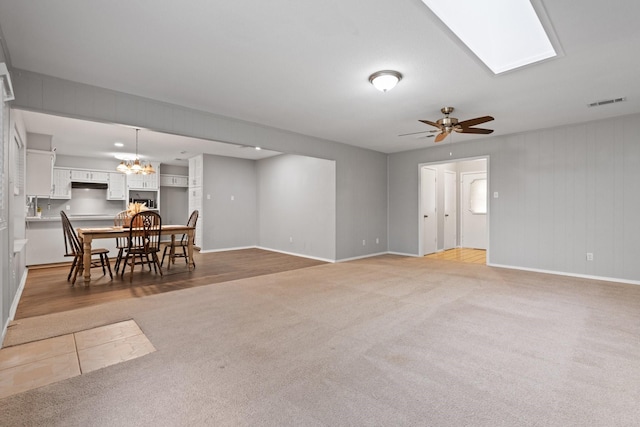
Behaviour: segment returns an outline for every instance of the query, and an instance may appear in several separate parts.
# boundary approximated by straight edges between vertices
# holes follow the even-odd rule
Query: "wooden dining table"
[[[92,243],[94,239],[119,238],[125,238],[130,236],[130,230],[128,227],[115,227],[89,228],[81,228],[77,229],[78,236],[81,241],[83,249],[83,261],[79,271],[83,276],[85,285],[90,284],[91,278],[91,259]],[[188,267],[191,271],[195,266],[193,259],[193,245],[195,233],[195,227],[183,225],[161,225],[161,235],[171,235],[171,243],[175,243],[175,236],[181,234],[186,234],[188,237],[187,251],[188,255]],[[172,244],[172,250],[175,245]]]

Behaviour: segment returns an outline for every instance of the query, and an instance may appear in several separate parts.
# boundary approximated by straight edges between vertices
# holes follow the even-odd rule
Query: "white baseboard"
[[[258,246],[254,248],[285,254],[300,257],[316,260],[330,263],[334,263],[337,261],[330,259],[324,258],[303,254],[285,251],[280,250],[266,247]]]
[[[245,246],[243,247],[222,248],[220,249],[201,250],[198,252],[203,253],[211,253],[222,252],[240,250],[257,248],[257,246]]]
[[[18,288],[10,309],[8,318],[3,326],[2,332],[0,338],[0,349],[4,341],[9,323],[14,319],[21,296],[25,287],[28,272],[28,268],[25,268]]]
[[[415,257],[420,258],[421,256],[416,254],[406,253],[396,252],[390,251],[385,253],[388,253],[386,254],[394,255],[410,257]]]
[[[487,266],[501,268],[534,272],[556,275],[564,276],[581,278],[593,280],[606,281],[612,282],[629,284],[636,285],[640,285],[640,281],[600,276],[572,273],[550,270],[539,269],[522,267],[506,265],[487,263]]]
[[[362,259],[368,258],[376,256],[388,254],[390,252],[381,252],[377,253],[369,254],[364,255],[336,260],[336,262],[340,263],[345,262]]]

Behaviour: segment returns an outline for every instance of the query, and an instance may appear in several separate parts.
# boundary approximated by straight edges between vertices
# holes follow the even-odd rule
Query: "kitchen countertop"
[[[116,214],[108,215],[102,215],[104,214],[96,215],[88,215],[69,215],[69,219],[72,221],[96,221],[113,220]],[[40,217],[26,217],[26,222],[60,222],[61,220],[60,214],[56,216]]]

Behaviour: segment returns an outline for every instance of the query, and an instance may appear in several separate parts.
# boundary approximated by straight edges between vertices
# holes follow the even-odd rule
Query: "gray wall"
[[[16,97],[13,107],[90,120],[144,127],[153,130],[218,141],[257,146],[284,153],[304,155],[336,161],[337,188],[336,201],[336,223],[337,233],[336,258],[343,259],[387,250],[387,174],[385,154],[261,125],[220,116],[180,106],[21,70],[13,69],[12,76]],[[361,240],[374,241],[377,236],[380,240],[380,244],[363,246]]]
[[[163,224],[186,224],[190,212],[188,212],[188,189],[183,187],[170,187],[160,186],[160,212]]]
[[[489,195],[499,191],[499,199],[489,198],[489,260],[490,264],[633,281],[640,279],[640,233],[638,185],[640,181],[640,114],[514,135],[484,139],[476,142],[449,144],[432,148],[389,155],[389,220],[390,252],[418,254],[418,178],[417,167],[423,163],[489,155]],[[586,252],[594,253],[594,261],[586,261]]]
[[[202,250],[208,250],[236,248],[257,245],[257,177],[255,161],[249,160],[210,155],[204,154],[203,159],[203,209],[202,216],[204,229],[203,233]]]
[[[299,254],[329,260],[335,260],[336,223],[336,185],[335,162],[303,156],[291,155],[282,155],[258,161],[258,219],[259,245],[264,248]]]

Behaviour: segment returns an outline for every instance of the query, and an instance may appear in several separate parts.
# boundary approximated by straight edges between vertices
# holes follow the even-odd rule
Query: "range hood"
[[[79,182],[72,182],[71,184],[71,188],[74,189],[97,189],[104,190],[108,189],[108,184],[106,183],[99,183]]]

